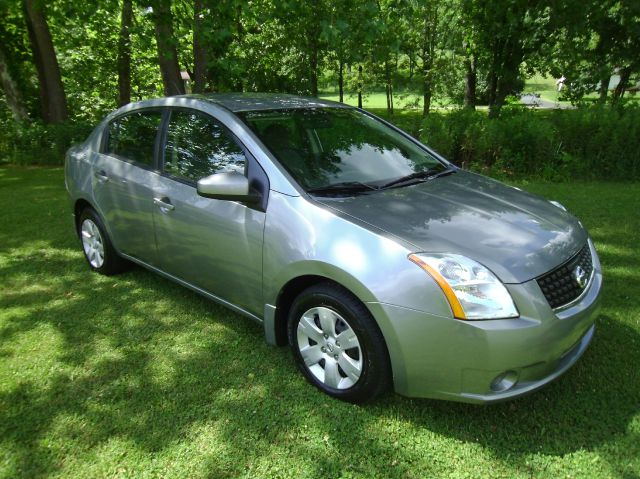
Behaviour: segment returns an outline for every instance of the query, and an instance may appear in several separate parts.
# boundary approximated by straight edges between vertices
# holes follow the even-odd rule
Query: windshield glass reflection
[[[379,121],[359,111],[345,108],[303,108],[292,109],[244,112],[239,115],[256,134],[300,185],[309,190],[337,184],[355,182],[379,186],[397,178],[417,172],[429,170],[443,165],[434,157],[407,138]]]

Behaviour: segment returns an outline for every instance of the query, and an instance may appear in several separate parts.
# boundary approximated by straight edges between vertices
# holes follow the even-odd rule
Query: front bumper
[[[595,329],[594,323],[599,311],[599,301],[602,282],[602,275],[598,264],[591,283],[578,301],[562,311],[551,310],[535,280],[523,284],[507,286],[519,309],[520,318],[478,321],[463,321],[382,303],[367,303],[387,342],[393,370],[395,390],[400,394],[413,397],[425,397],[483,404],[513,399],[541,388],[565,372],[582,356],[592,339]],[[507,372],[513,383],[507,386],[496,384],[496,378]]]

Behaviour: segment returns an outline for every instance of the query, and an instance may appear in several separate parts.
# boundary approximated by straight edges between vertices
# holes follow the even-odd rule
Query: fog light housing
[[[499,375],[494,378],[490,385],[490,389],[494,392],[504,392],[514,387],[517,382],[518,378],[518,373],[514,371],[510,370],[499,374]]]

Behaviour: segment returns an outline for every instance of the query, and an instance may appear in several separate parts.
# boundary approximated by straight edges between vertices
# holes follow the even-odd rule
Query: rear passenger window
[[[132,113],[116,119],[109,124],[109,134],[105,153],[115,155],[153,168],[154,148],[157,133],[161,120],[161,112],[157,111],[143,111]]]
[[[172,111],[167,134],[167,140],[164,159],[164,171],[173,176],[195,182],[200,179],[215,173],[235,171],[244,175],[246,162],[244,152],[222,125],[209,116],[195,112],[179,111]]]

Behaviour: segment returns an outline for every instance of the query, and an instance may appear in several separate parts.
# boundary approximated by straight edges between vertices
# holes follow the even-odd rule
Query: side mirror
[[[201,179],[197,183],[197,193],[201,196],[214,199],[248,202],[254,202],[259,200],[259,195],[253,194],[250,190],[248,179],[242,174],[235,172],[220,172]]]

